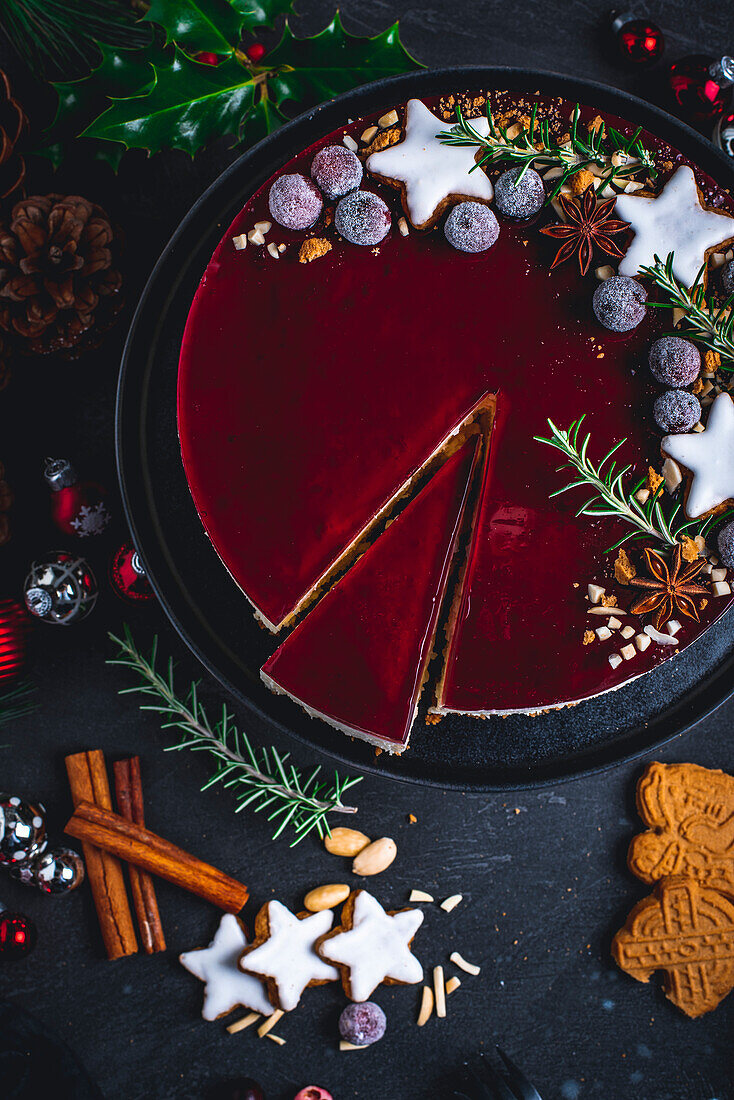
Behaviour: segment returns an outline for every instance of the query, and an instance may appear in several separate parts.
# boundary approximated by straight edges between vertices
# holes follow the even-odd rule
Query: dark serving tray
[[[119,475],[129,524],[157,594],[176,629],[208,670],[247,708],[267,717],[279,729],[355,768],[420,783],[476,790],[496,790],[536,786],[600,770],[643,754],[695,724],[721,704],[734,689],[733,611],[727,613],[683,653],[618,691],[568,709],[530,718],[521,715],[480,720],[449,716],[436,726],[416,722],[409,749],[402,757],[376,756],[371,748],[304,714],[294,702],[271,694],[259,681],[259,666],[274,644],[255,622],[246,599],[229,576],[205,534],[188,491],[178,445],[175,398],[180,340],[193,294],[216,244],[243,203],[281,164],[322,135],[363,114],[389,108],[411,96],[448,93],[470,88],[494,88],[561,96],[606,110],[643,126],[683,152],[724,186],[734,185],[732,161],[690,128],[637,98],[592,82],[531,70],[477,67],[427,71],[375,82],[303,114],[244,154],[199,198],[160,257],[138,305],[125,348],[119,382],[116,431]]]

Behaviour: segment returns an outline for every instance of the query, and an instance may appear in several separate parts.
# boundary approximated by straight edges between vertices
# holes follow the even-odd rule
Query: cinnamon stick
[[[83,849],[87,873],[106,951],[109,958],[114,959],[136,953],[138,946],[120,863],[114,856],[85,841]],[[72,798],[75,806],[83,802],[95,804],[110,811],[112,803],[103,753],[97,750],[69,755],[65,760]]]
[[[143,827],[107,810],[87,802],[80,802],[66,827],[66,833],[84,842],[92,844],[130,863],[179,886],[229,912],[238,913],[247,901],[248,891],[244,885]]]
[[[143,948],[147,954],[166,950],[166,945],[153,882],[150,875],[131,864],[128,869],[132,898]],[[120,814],[130,821],[144,827],[144,809],[139,757],[135,756],[125,760],[115,761],[113,766],[116,797]]]

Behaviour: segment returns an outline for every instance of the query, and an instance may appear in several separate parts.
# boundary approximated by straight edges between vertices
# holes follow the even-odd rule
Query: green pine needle
[[[28,681],[21,681],[11,689],[0,694],[0,725],[22,716],[34,710],[37,705],[31,699],[36,687]]]
[[[645,479],[641,479],[629,491],[625,486],[625,479],[631,469],[630,464],[618,469],[613,457],[627,440],[623,439],[614,444],[596,466],[588,456],[590,433],[580,442],[579,434],[585,416],[583,416],[562,431],[549,418],[550,438],[534,437],[535,441],[546,444],[560,451],[567,459],[556,471],[574,470],[575,479],[550,495],[554,497],[576,488],[591,488],[594,494],[578,509],[577,516],[599,517],[613,516],[631,525],[633,529],[612,546],[606,552],[616,549],[631,539],[653,538],[673,547],[697,525],[697,521],[680,522],[681,506],[677,503],[667,517],[661,505],[663,486],[650,496],[643,506],[633,495],[643,486]],[[714,517],[710,517],[697,527],[695,534],[704,535]]]
[[[246,734],[235,726],[233,716],[223,703],[220,719],[212,724],[198,698],[197,683],[193,681],[184,699],[177,695],[174,683],[174,662],[169,660],[165,675],[156,669],[157,637],[147,658],[137,649],[129,628],[125,625],[123,639],[110,634],[110,639],[120,648],[118,657],[107,662],[129,668],[139,676],[137,686],[121,690],[120,694],[139,694],[152,701],[140,702],[141,709],[160,713],[163,729],[180,729],[184,734],[177,743],[168,747],[165,751],[178,751],[185,748],[209,753],[214,764],[212,776],[200,789],[205,790],[219,782],[236,793],[236,813],[250,806],[256,813],[269,809],[268,820],[276,823],[274,840],[288,827],[294,828],[296,835],[290,847],[297,845],[314,828],[320,837],[330,833],[327,817],[332,813],[355,814],[357,807],[344,805],[342,798],[347,790],[360,782],[361,778],[343,778],[335,771],[333,785],[318,781],[320,765],[306,776],[290,759],[290,753],[280,753],[275,747],[254,749]]]
[[[734,361],[734,294],[717,306],[711,295],[707,295],[703,284],[706,262],[702,265],[691,288],[687,289],[676,278],[673,272],[674,252],[670,252],[664,264],[655,254],[654,265],[640,268],[641,275],[650,277],[665,295],[666,301],[649,304],[656,308],[677,308],[684,311],[686,328],[682,333],[710,350],[719,354],[723,360]],[[734,370],[734,364],[721,367],[728,371]],[[666,335],[681,335],[681,331],[673,331]]]
[[[480,134],[456,106],[457,122],[452,128],[440,132],[437,136],[443,144],[476,148],[482,153],[475,167],[490,163],[506,162],[522,167],[523,173],[532,166],[540,169],[561,168],[562,172],[548,196],[548,201],[554,199],[571,176],[592,165],[603,168],[600,189],[617,179],[629,178],[644,169],[653,178],[657,175],[651,154],[640,141],[641,126],[629,138],[614,129],[587,130],[579,127],[580,109],[578,103],[573,111],[569,141],[561,145],[551,136],[549,119],[537,120],[538,104],[534,107],[529,127],[512,138],[508,136],[507,129],[499,126],[494,119],[488,99],[486,111],[490,131],[486,137]],[[612,155],[618,152],[624,155],[624,163],[614,167],[611,162]]]

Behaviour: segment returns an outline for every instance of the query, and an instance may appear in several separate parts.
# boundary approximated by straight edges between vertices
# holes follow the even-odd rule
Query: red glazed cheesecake
[[[734,291],[734,220],[729,196],[677,152],[628,122],[560,100],[519,101],[481,93],[413,101],[348,125],[300,153],[246,202],[213,255],[191,308],[180,356],[178,411],[183,462],[196,507],[214,547],[262,625],[278,636],[262,673],[266,684],[342,730],[395,752],[405,748],[421,697],[435,716],[542,712],[616,689],[680,651],[730,605],[734,542],[726,513],[734,492],[734,442],[729,433],[726,341],[721,332],[700,333],[700,317],[682,312],[673,339],[664,335],[674,318],[651,303],[675,305],[698,259],[712,306]],[[487,410],[487,394],[497,395],[494,423]]]

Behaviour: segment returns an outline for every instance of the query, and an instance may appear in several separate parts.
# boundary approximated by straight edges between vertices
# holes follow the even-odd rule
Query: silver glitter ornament
[[[0,794],[0,865],[12,867],[33,860],[43,849],[46,843],[45,809],[41,806],[29,803],[14,795]]]
[[[37,886],[44,893],[58,895],[72,891],[83,882],[85,875],[85,866],[82,858],[76,851],[60,845],[46,848],[30,865],[30,884]]]
[[[26,606],[31,614],[45,622],[57,625],[68,625],[82,620],[92,611],[98,596],[97,582],[87,562],[76,555],[61,551],[51,552],[45,560],[34,562],[24,584],[24,595]]]

